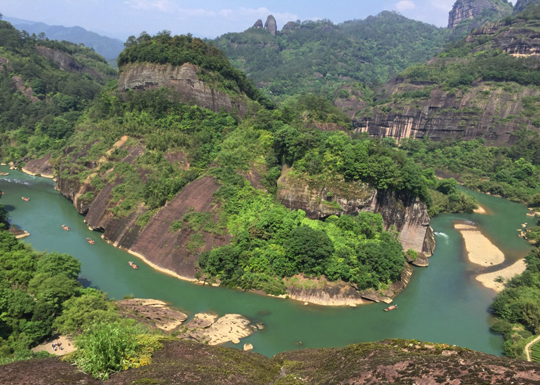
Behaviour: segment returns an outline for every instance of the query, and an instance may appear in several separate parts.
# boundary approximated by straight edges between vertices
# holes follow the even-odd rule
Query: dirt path
[[[540,336],[537,337],[537,338],[530,342],[525,346],[525,354],[526,352],[527,361],[531,362],[529,348],[534,344],[540,340]]]

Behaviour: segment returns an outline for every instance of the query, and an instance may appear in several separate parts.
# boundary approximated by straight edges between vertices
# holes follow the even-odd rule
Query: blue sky
[[[286,0],[197,0],[193,1],[177,0],[1,0],[0,12],[6,16],[41,22],[52,25],[78,26],[124,40],[130,35],[137,35],[144,30],[152,34],[165,29],[177,34],[190,32],[197,36],[214,37],[227,32],[238,32],[249,28],[259,18],[265,20],[268,15],[273,14],[276,18],[280,29],[288,20],[329,19],[336,23],[354,19],[363,19],[371,15],[375,15],[384,10],[392,10],[397,11],[410,18],[441,26],[446,26],[449,11],[455,0]]]

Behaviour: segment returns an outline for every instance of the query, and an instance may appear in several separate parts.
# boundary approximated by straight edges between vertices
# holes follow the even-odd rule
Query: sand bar
[[[459,231],[463,237],[465,242],[465,245],[470,262],[476,264],[483,266],[490,266],[497,265],[505,261],[505,255],[486,237],[480,232],[476,226],[466,224],[458,223],[454,225],[455,229]]]
[[[478,208],[472,211],[475,213],[478,214],[487,214],[487,212],[484,207],[480,206],[478,206]]]
[[[476,278],[476,280],[482,283],[486,287],[494,290],[498,292],[502,291],[505,287],[504,282],[495,282],[496,277],[502,277],[506,281],[512,278],[516,275],[520,274],[524,272],[526,268],[526,264],[524,259],[522,259],[510,266],[501,270],[495,272],[478,275]]]

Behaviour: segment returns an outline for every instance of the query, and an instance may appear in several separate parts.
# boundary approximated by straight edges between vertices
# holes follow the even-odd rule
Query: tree
[[[334,251],[334,247],[331,240],[325,232],[313,229],[308,226],[303,225],[292,230],[285,246],[288,257],[295,261],[297,271],[311,275],[319,275],[324,273],[328,261]]]
[[[129,367],[129,358],[134,356],[137,348],[137,344],[136,335],[132,327],[115,322],[116,323],[106,323],[96,324],[89,328],[77,339],[75,343],[78,348],[76,363],[84,372],[88,372],[97,378],[104,379],[108,378],[109,374],[123,369]]]

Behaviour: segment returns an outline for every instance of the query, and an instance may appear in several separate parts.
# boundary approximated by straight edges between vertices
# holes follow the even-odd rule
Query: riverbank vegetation
[[[105,378],[112,372],[149,364],[154,351],[160,349],[160,336],[150,332],[145,326],[135,324],[133,320],[122,318],[117,307],[100,291],[90,288],[83,288],[77,279],[80,272],[80,262],[70,255],[53,252],[49,253],[38,252],[19,241],[7,231],[0,229],[0,365],[21,360],[48,357],[48,352],[35,352],[31,349],[47,341],[59,333],[72,336],[77,351],[66,357],[82,370],[98,378]]]
[[[486,146],[484,139],[478,139],[466,141],[446,141],[436,142],[428,140],[419,140],[407,139],[402,142],[401,148],[417,163],[425,167],[429,167],[451,175],[458,177],[465,187],[485,193],[501,196],[510,200],[531,205],[533,207],[540,206],[539,196],[537,194],[540,189],[540,137],[537,132],[522,130],[515,133],[516,141],[511,147],[496,147]]]
[[[534,335],[540,334],[540,249],[534,249],[526,258],[527,267],[524,273],[513,278],[506,283],[506,287],[495,299],[491,306],[494,315],[498,321],[492,326],[492,330],[503,335],[505,340],[503,349],[506,356],[512,358],[525,358],[524,349],[526,344],[532,340]]]

